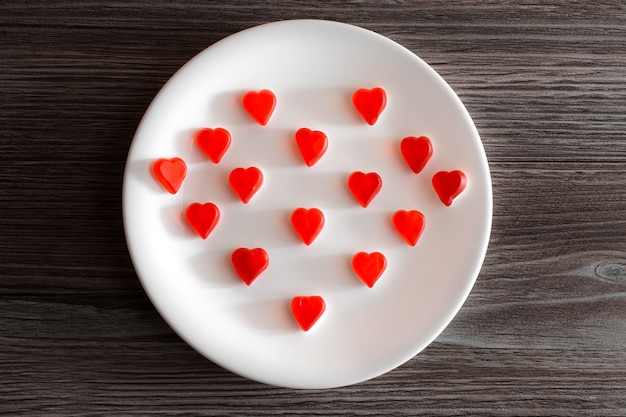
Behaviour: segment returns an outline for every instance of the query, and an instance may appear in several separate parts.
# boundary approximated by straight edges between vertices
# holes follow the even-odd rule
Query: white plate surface
[[[455,316],[473,286],[486,252],[492,217],[491,185],[488,165],[478,133],[464,106],[444,80],[417,56],[388,38],[358,27],[329,21],[300,20],[271,23],[242,31],[207,48],[179,70],[160,91],[143,118],[130,149],[124,178],[123,209],[126,236],[132,259],[143,286],[161,315],[186,342],[215,363],[240,375],[269,384],[297,388],[326,388],[347,385],[374,378],[406,362],[433,341]],[[248,287],[234,273],[229,256],[237,247],[262,247],[270,254],[270,267]],[[312,246],[303,246],[291,228],[289,217],[296,207],[317,207],[324,212],[327,224]],[[222,219],[206,241],[198,237],[186,223],[183,213],[189,203],[211,201],[221,209]],[[388,104],[375,126],[367,125],[352,106],[351,97],[355,89],[379,87],[386,89]],[[154,159],[180,157],[187,163],[188,174],[178,194],[168,194],[155,180],[150,170]],[[219,164],[211,163],[193,142],[194,131],[205,127],[229,129],[233,143]],[[228,186],[228,175],[235,167],[259,166],[266,181],[247,206],[240,202]],[[326,312],[309,332],[302,332],[291,315],[289,303],[295,295],[320,295],[326,300]],[[293,137],[300,127],[323,131],[329,138],[328,151],[314,167],[305,167]],[[240,97],[249,90],[271,89],[277,97],[276,108],[267,126],[257,125],[243,110]],[[399,145],[404,136],[430,136],[435,153],[421,173],[416,175],[404,164]],[[350,266],[353,253],[379,251],[387,257],[387,270],[372,289],[357,279]],[[383,188],[367,209],[360,207],[348,191],[347,178],[352,171],[377,172],[383,178]],[[433,173],[461,169],[468,177],[468,186],[449,208],[443,205],[430,185]],[[405,244],[392,227],[391,215],[398,209],[422,211],[427,225],[416,247]]]

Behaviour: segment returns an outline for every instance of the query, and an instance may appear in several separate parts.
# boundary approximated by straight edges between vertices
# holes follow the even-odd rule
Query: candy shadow
[[[214,232],[215,238],[219,240],[220,246],[233,248],[242,247],[252,248],[261,246],[267,250],[285,248],[299,242],[290,222],[291,210],[279,209],[256,209],[251,213],[247,213],[250,208],[238,202],[223,207],[223,216]]]
[[[244,95],[248,90],[232,90],[222,92],[215,95],[208,106],[208,112],[211,116],[211,120],[215,120],[218,125],[209,127],[223,127],[228,129],[229,126],[251,125],[258,125],[246,112],[242,104],[242,99]]]
[[[246,285],[237,276],[233,268],[231,261],[231,257],[232,251],[226,250],[214,250],[199,253],[191,257],[190,264],[194,272],[207,284],[213,287],[220,288],[233,287],[237,285]]]
[[[189,169],[189,164],[198,163],[209,161],[208,159],[195,143],[195,132],[204,126],[201,126],[197,129],[186,129],[182,130],[176,134],[174,140],[176,152],[177,152],[179,157],[186,161]]]
[[[176,205],[169,205],[161,208],[160,215],[163,226],[169,236],[178,240],[187,239],[194,237],[193,231],[188,226],[185,218],[183,208],[178,204]]]
[[[177,157],[182,159],[187,165],[188,170],[190,162],[193,162],[190,157],[191,151],[194,147],[193,138],[195,130],[191,129],[185,129],[176,134],[174,140],[174,151],[170,153],[161,155],[160,158],[172,158]],[[126,173],[147,183],[155,186],[155,191],[163,190],[154,177],[152,173],[152,165],[158,158],[144,158],[137,160],[126,166]],[[200,154],[202,152],[198,150]]]
[[[305,167],[301,170],[291,171],[285,171],[283,175],[277,175],[268,186],[273,187],[272,194],[275,205],[286,207],[293,206],[294,200],[297,201],[297,207],[293,207],[292,210],[299,207],[309,208],[316,207],[323,211],[327,209],[348,209],[358,205],[350,193],[347,184],[348,172],[334,172],[322,171],[313,173],[316,167],[310,168]]]
[[[208,161],[188,167],[188,172],[182,190],[184,194],[184,199],[187,203],[196,202],[202,203],[209,202],[225,204],[236,203],[238,199],[231,189],[228,182],[228,177],[231,170],[220,165],[216,165]]]
[[[293,147],[297,146],[295,140],[295,130],[291,128],[253,126],[234,126],[230,128],[232,140],[231,147],[224,157],[224,162],[231,165],[235,162],[240,165],[251,166],[258,166],[261,170],[265,167],[274,169],[279,168],[295,168],[300,166],[302,159],[300,155],[295,155]]]
[[[393,210],[368,210],[364,209],[364,211],[355,213],[351,211],[339,214],[334,218],[336,226],[334,233],[344,237],[345,243],[362,251],[369,252],[382,250],[395,247],[402,243],[402,239],[397,235],[391,220],[393,214]],[[367,242],[376,242],[375,246]]]
[[[297,121],[295,128],[307,127],[313,130],[318,130],[328,125],[343,126],[352,126],[363,121],[354,109],[351,101],[353,90],[338,86],[336,87],[328,87],[287,90],[281,93],[280,97],[277,97],[277,122]],[[280,108],[279,103],[288,103]]]
[[[282,298],[270,298],[268,299],[260,299],[239,304],[237,306],[236,314],[240,315],[242,319],[257,331],[261,331],[275,335],[292,333],[300,329],[293,318],[290,308],[290,300]]]
[[[137,179],[148,188],[152,192],[157,193],[162,192],[166,192],[153,175],[151,167],[155,160],[153,159],[144,158],[126,165],[124,175],[129,177],[129,179]]]
[[[268,129],[272,127],[290,127],[296,129],[303,127],[308,127],[315,130],[321,126],[330,125],[352,126],[356,123],[363,123],[362,119],[351,103],[354,90],[339,86],[333,87],[324,86],[319,88],[295,88],[283,90],[275,90],[276,99],[276,106],[272,115],[266,126],[260,126],[247,114],[242,104],[242,99],[245,93],[255,89],[225,91],[215,95],[208,106],[208,112],[212,119],[224,126],[257,126]]]
[[[331,254],[309,255],[305,257],[297,258],[293,260],[293,276],[288,278],[295,283],[293,285],[305,290],[321,292],[332,292],[358,289],[363,285],[352,270],[351,263],[353,254],[349,253],[337,253]]]

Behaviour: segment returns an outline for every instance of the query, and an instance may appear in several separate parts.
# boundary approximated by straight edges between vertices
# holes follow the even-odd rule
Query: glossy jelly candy
[[[353,94],[352,101],[355,108],[369,125],[374,125],[377,121],[380,115],[386,106],[387,99],[385,91],[381,88],[377,87],[370,90],[366,89],[359,89]]]
[[[210,160],[214,163],[218,164],[229,147],[231,142],[231,135],[226,129],[220,128],[213,129],[209,128],[199,129],[195,134],[195,141],[197,145]]]
[[[276,102],[276,98],[273,92],[266,89],[258,91],[252,91],[248,92],[243,96],[242,103],[245,110],[258,124],[265,126],[268,122],[275,108]]]
[[[269,264],[269,257],[266,251],[261,248],[250,249],[244,248],[238,248],[232,253],[231,260],[235,270],[240,278],[249,286],[260,274],[266,270]]]
[[[176,194],[180,188],[187,173],[187,168],[185,162],[181,159],[176,157],[169,159],[162,158],[156,160],[152,165],[152,172],[154,177],[165,190],[172,194]]]
[[[230,174],[228,180],[231,188],[234,192],[244,204],[247,204],[250,200],[260,188],[263,182],[263,176],[261,171],[255,167],[251,167],[247,168],[235,168]]]
[[[366,208],[378,193],[382,187],[382,179],[378,174],[373,172],[366,174],[357,170],[351,174],[348,179],[348,187],[353,196],[362,207]]]
[[[204,239],[206,239],[216,226],[220,219],[220,212],[217,206],[212,203],[206,203],[202,204],[198,203],[191,203],[185,211],[185,216],[190,226],[198,235]]]
[[[423,214],[416,210],[404,211],[406,210],[397,210],[392,217],[392,222],[399,235],[411,246],[415,246],[421,235],[425,227],[425,218]]]
[[[322,131],[313,131],[307,128],[300,128],[295,135],[296,141],[304,161],[307,166],[311,167],[317,163],[327,150],[328,142],[327,137]]]
[[[433,187],[435,191],[444,205],[449,206],[453,203],[453,201],[465,188],[467,184],[467,179],[465,174],[461,170],[449,171],[451,172],[441,171],[438,172],[433,176],[432,181]]]
[[[316,238],[322,230],[325,221],[323,213],[319,209],[313,208],[309,209],[299,208],[294,210],[291,216],[291,222],[294,230],[306,246],[310,245]]]
[[[433,152],[432,144],[429,138],[425,136],[419,137],[405,137],[401,142],[401,152],[404,159],[412,171],[417,174],[421,172],[431,157]]]
[[[296,321],[302,330],[306,332],[315,324],[324,312],[326,307],[325,300],[320,296],[314,295],[312,296],[297,296],[292,299],[291,306],[292,313]]]
[[[352,267],[355,273],[361,280],[364,283],[371,289],[385,270],[387,265],[387,261],[384,255],[378,252],[368,253],[364,252],[360,252],[355,254],[352,260]]]

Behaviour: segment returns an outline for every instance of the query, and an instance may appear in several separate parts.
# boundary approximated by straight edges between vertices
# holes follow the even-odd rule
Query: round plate
[[[215,363],[240,375],[269,384],[298,388],[328,388],[361,382],[380,375],[406,362],[434,340],[453,318],[470,292],[486,253],[492,214],[490,175],[482,144],[471,118],[455,93],[434,70],[405,48],[380,35],[351,25],[326,21],[300,20],[272,23],[245,30],[210,46],[181,68],[160,91],[143,118],[130,149],[124,178],[123,209],[126,237],[133,262],[144,288],[161,315],[186,342]],[[230,260],[231,253],[238,248],[264,248],[270,256],[269,268],[248,287],[237,275]],[[321,209],[327,223],[315,242],[306,247],[290,227],[291,212],[298,207]],[[204,127],[229,129],[233,142],[220,163],[213,164],[194,143],[194,132]],[[184,209],[193,202],[217,204],[221,212],[221,219],[206,241],[195,234],[185,220]],[[187,164],[187,176],[177,194],[168,194],[151,173],[155,159],[181,157]],[[299,329],[290,309],[291,298],[302,295],[321,295],[327,304],[324,314],[307,333]],[[256,166],[263,172],[264,184],[248,204],[243,204],[229,187],[228,176],[234,168]],[[305,166],[293,136],[301,126],[326,133],[329,149],[315,166]],[[346,181],[352,171],[377,172],[384,181],[381,191],[366,209],[361,207],[350,193]],[[400,142],[406,136],[429,136],[435,152],[422,172],[414,175],[402,158]],[[352,95],[357,89],[384,88],[388,103],[375,125],[367,124],[352,105]],[[371,289],[358,279],[351,267],[352,256],[358,252],[383,252],[388,267]],[[266,127],[258,124],[242,109],[242,97],[247,91],[271,89],[278,102]],[[467,186],[450,207],[441,203],[430,182],[437,171],[462,170],[467,176]],[[415,247],[405,243],[390,221],[395,210],[419,210],[427,219],[424,231]]]

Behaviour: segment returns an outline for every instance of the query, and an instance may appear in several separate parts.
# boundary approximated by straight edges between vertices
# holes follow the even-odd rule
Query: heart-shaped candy
[[[465,174],[460,170],[450,171],[451,172],[441,171],[436,173],[431,180],[435,191],[444,205],[449,206],[453,203],[453,201],[465,188],[467,184],[467,179]]]
[[[431,157],[433,152],[432,144],[429,138],[425,136],[419,137],[406,137],[401,142],[401,152],[404,159],[413,172],[417,174],[417,173],[421,172]]]
[[[317,163],[319,159],[323,156],[327,149],[328,143],[327,137],[322,131],[313,131],[307,128],[301,128],[296,132],[295,137],[302,156],[307,166],[311,167]]]
[[[309,209],[299,208],[294,210],[291,216],[291,222],[294,230],[306,246],[310,245],[316,238],[322,230],[325,221],[323,213],[319,209],[313,208]]]
[[[314,295],[312,296],[297,296],[292,299],[291,304],[292,313],[296,321],[302,330],[306,332],[315,324],[324,312],[326,307],[325,300],[320,296]]]
[[[369,125],[374,125],[377,121],[379,117],[386,105],[386,92],[381,88],[377,87],[370,90],[366,89],[359,89],[353,94],[352,101],[355,108]]]
[[[351,174],[348,179],[348,187],[353,196],[362,207],[366,208],[382,188],[382,179],[377,173],[373,172],[366,174],[357,170]]]
[[[204,239],[206,239],[220,220],[220,212],[218,208],[215,204],[211,203],[199,204],[201,203],[191,203],[185,211],[185,216],[190,226],[198,235]]]
[[[274,110],[276,103],[276,98],[273,92],[266,89],[258,91],[252,91],[248,92],[243,96],[242,103],[245,110],[258,124],[265,126],[268,122]]]
[[[197,145],[210,160],[214,163],[219,163],[223,156],[230,146],[231,140],[230,134],[226,129],[220,128],[213,129],[207,128],[198,130],[195,134],[195,140]]]
[[[235,168],[230,174],[228,180],[232,189],[244,204],[247,204],[261,186],[263,182],[263,176],[261,171],[255,167],[251,167],[247,168]]]
[[[167,191],[172,194],[176,194],[180,188],[187,172],[187,168],[185,162],[181,159],[176,157],[169,159],[162,158],[156,160],[152,165],[152,173],[159,184]]]
[[[385,256],[378,252],[368,253],[360,252],[355,254],[352,260],[352,266],[355,273],[368,287],[372,288],[373,286],[380,277],[386,268],[387,263]]]
[[[269,264],[269,257],[266,251],[261,248],[250,249],[244,248],[238,248],[232,253],[231,260],[235,270],[241,279],[249,286],[262,272],[266,270]]]
[[[397,210],[392,217],[392,222],[399,235],[411,246],[415,246],[423,231],[425,226],[425,218],[423,214],[416,210],[404,211],[406,210]]]

